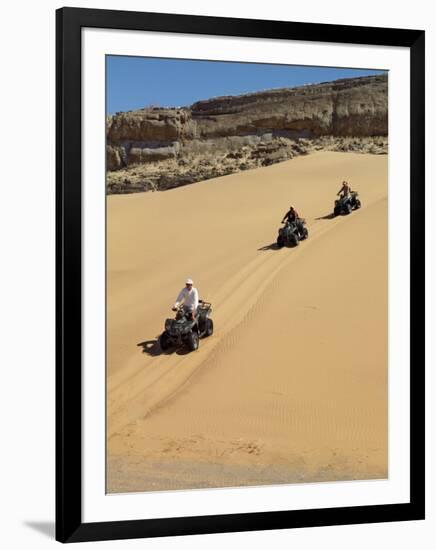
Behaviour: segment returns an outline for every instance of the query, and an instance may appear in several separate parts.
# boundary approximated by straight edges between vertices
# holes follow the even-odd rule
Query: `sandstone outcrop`
[[[388,113],[387,75],[377,75],[293,88],[275,89],[237,96],[219,97],[197,102],[189,107],[169,108],[148,108],[113,115],[107,118],[107,187],[109,193],[119,193],[166,189],[259,166],[265,166],[317,150],[359,151],[378,154],[387,153]]]

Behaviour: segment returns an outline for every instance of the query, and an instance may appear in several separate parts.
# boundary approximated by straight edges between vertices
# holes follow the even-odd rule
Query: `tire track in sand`
[[[242,326],[255,312],[256,305],[260,297],[282,269],[297,259],[311,243],[343,222],[343,217],[335,220],[316,220],[311,222],[309,240],[291,250],[286,248],[279,250],[259,251],[252,261],[245,266],[224,283],[219,292],[213,296],[213,303],[220,304],[213,316],[217,328],[212,338],[203,340],[200,349],[194,354],[180,355],[176,354],[147,357],[138,351],[131,356],[125,368],[108,382],[108,410],[111,420],[108,424],[108,437],[117,434],[126,426],[143,419],[172,399],[183,389],[203,365],[210,364],[220,352],[235,344],[237,337],[231,333]]]
[[[194,368],[190,369],[185,378],[172,392],[168,392],[166,398],[163,394],[145,415],[143,419],[166,406],[180,395],[187,389],[195,374],[201,369],[212,367],[217,364],[221,355],[238,343],[240,333],[244,330],[244,326],[253,317],[261,314],[266,290],[277,289],[280,283],[278,276],[282,270],[294,262],[304,253],[309,241],[296,249],[292,249],[292,254],[274,268],[270,275],[250,302],[246,304],[243,314],[239,316],[238,321],[230,323],[227,315],[222,316],[225,327],[221,332],[220,337],[213,347],[209,348],[208,353]],[[311,232],[310,238],[313,244],[320,239],[327,237],[330,232],[339,225],[346,221],[341,217],[330,223],[326,223],[322,220],[316,221],[310,226],[318,228]],[[383,198],[368,204],[362,211],[385,199]],[[228,303],[228,299],[224,304],[224,310]],[[259,279],[264,275],[260,274]]]

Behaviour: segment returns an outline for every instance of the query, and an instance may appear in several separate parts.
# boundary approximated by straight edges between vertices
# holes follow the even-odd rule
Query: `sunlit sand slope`
[[[203,182],[166,192],[108,197],[108,491],[133,491],[311,481],[382,478],[387,476],[387,157],[346,153],[320,153],[268,167]],[[193,278],[202,298],[212,302],[215,331],[193,354],[182,349],[163,354],[156,340],[187,275]],[[291,203],[307,221],[310,237],[294,249],[274,247],[279,222]],[[364,207],[347,217],[330,218],[334,199],[343,178],[359,191]]]

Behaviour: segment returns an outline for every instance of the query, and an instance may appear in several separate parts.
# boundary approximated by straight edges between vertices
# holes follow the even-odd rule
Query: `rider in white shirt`
[[[185,287],[180,291],[175,303],[172,309],[177,310],[178,306],[183,304],[184,312],[190,314],[191,318],[194,319],[195,313],[198,307],[199,303],[199,298],[197,289],[193,287],[193,283],[192,279],[188,278],[185,283]]]

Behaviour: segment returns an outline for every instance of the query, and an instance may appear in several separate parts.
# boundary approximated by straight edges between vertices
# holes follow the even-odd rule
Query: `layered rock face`
[[[293,88],[270,90],[238,96],[220,97],[197,102],[189,107],[177,108],[148,108],[114,115],[107,118],[107,148],[108,192],[129,192],[169,188],[241,170],[276,163],[313,150],[327,149],[387,153],[388,113],[387,75],[378,75]]]
[[[367,136],[387,134],[387,75],[341,80],[329,83],[286,89],[271,90],[235,97],[224,97],[197,102],[191,106],[192,117],[197,123],[199,136],[204,138],[211,137],[246,134],[272,131],[305,132],[305,137],[326,135],[343,136]]]

